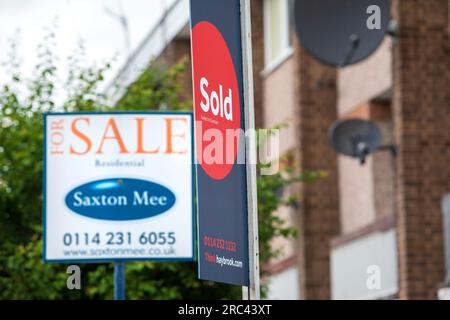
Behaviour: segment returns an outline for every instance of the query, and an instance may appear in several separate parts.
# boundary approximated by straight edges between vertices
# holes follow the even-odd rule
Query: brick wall
[[[190,38],[176,38],[168,44],[166,48],[157,60],[157,63],[164,64],[169,66],[173,66],[181,62],[185,62],[186,69],[181,75],[179,79],[182,89],[180,95],[180,101],[193,101],[192,77],[191,62],[191,53]]]
[[[366,164],[362,166],[357,159],[341,156],[338,157],[339,171],[339,186],[340,202],[341,230],[342,234],[352,233],[370,224],[374,223],[382,216],[389,215],[393,216],[395,212],[395,207],[394,203],[395,195],[394,189],[395,179],[395,157],[387,150],[373,154],[367,158]],[[393,128],[390,102],[384,102],[370,101],[354,109],[349,113],[339,115],[342,119],[350,118],[358,118],[368,120],[375,122],[381,131],[383,137],[382,144],[387,145],[393,144]],[[368,75],[370,76],[370,69],[368,69]],[[390,73],[385,75],[390,78]],[[369,81],[368,86],[372,86]]]
[[[261,74],[264,68],[264,36],[263,7],[263,0],[252,0],[251,7],[252,31],[253,68],[254,88],[255,125],[257,129],[264,127],[264,119],[263,96],[263,81]]]
[[[392,87],[392,41],[390,37],[386,37],[380,47],[370,56],[359,63],[343,68],[338,71],[338,86],[339,90],[338,101],[338,114],[342,115],[352,111],[361,104],[371,100],[375,97],[383,93]]]
[[[348,234],[375,222],[377,214],[374,199],[375,190],[374,159],[371,155],[368,159],[363,167],[357,159],[339,155],[338,159],[339,177],[340,213],[340,222],[342,234]]]
[[[395,210],[396,206],[395,201],[395,156],[390,151],[386,150],[381,152],[375,153],[373,157],[374,194],[373,195],[377,219],[383,216],[395,216]],[[390,145],[394,144],[393,137],[393,125],[390,118],[383,121],[379,118],[376,122],[383,136],[383,145]]]
[[[336,78],[336,69],[325,66],[305,52],[295,38],[294,47],[295,70],[296,76],[294,80],[296,105],[297,137],[300,141],[297,156],[301,171],[326,169],[330,174],[328,178],[320,180],[312,184],[302,184],[299,191],[301,206],[299,221],[299,258],[301,284],[300,291],[303,299],[330,299],[330,240],[339,234],[339,206],[337,184],[337,157],[334,151],[330,148],[328,140],[328,131],[332,123],[336,118],[336,105],[337,97]]]
[[[296,102],[294,98],[296,94],[294,83],[296,75],[294,71],[295,62],[293,57],[285,61],[270,73],[264,77],[263,84],[264,118],[264,127],[268,128],[272,128],[278,125],[283,124],[287,126],[280,131],[280,154],[285,154],[298,145],[298,140],[296,136],[295,116]]]
[[[450,191],[450,61],[449,34],[449,0],[394,0],[394,18],[399,22],[399,40],[394,50],[394,95],[393,110],[396,140],[400,147],[400,153],[397,162],[398,173],[397,180],[397,211],[400,287],[399,298],[404,299],[435,299],[438,286],[444,279],[444,264],[442,222],[440,203],[444,194]]]
[[[263,95],[264,117],[264,127],[268,128],[272,128],[283,123],[287,126],[280,131],[279,151],[281,155],[287,155],[298,147],[298,139],[296,135],[297,129],[295,120],[296,110],[295,91],[294,84],[295,74],[294,72],[295,60],[291,57],[263,76]],[[283,266],[285,260],[297,255],[297,251],[296,241],[291,239],[286,239],[282,237],[277,237],[271,244],[274,248],[281,249],[282,254],[278,258],[271,262],[271,264],[281,263]],[[283,219],[288,225],[295,226],[298,209],[289,207],[282,207],[276,212],[277,216]],[[286,188],[284,196],[287,197],[296,192],[296,188]],[[279,267],[275,269],[280,271]]]

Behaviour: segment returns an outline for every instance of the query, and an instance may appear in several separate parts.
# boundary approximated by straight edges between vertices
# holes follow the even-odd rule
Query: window
[[[291,35],[293,27],[293,0],[264,0],[264,23],[265,45],[265,60],[266,68],[271,68],[271,66],[275,65],[282,61],[291,51],[292,44]]]

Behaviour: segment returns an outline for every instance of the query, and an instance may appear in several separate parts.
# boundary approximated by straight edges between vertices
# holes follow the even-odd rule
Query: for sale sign
[[[193,122],[191,113],[78,113],[58,114],[45,114],[44,187],[44,260],[50,262],[116,261],[125,260],[190,260],[194,259],[193,186],[193,149],[192,132]]]

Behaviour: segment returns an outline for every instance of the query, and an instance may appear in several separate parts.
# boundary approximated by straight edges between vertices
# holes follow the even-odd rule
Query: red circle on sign
[[[192,30],[193,68],[194,94],[194,106],[196,126],[196,152],[198,162],[210,177],[217,180],[222,180],[230,173],[236,161],[239,142],[239,131],[241,127],[240,110],[240,99],[238,82],[232,58],[225,40],[219,30],[209,22],[200,22]]]

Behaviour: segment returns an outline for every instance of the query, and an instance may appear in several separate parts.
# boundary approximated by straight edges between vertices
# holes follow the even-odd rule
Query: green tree
[[[156,63],[151,63],[146,71],[128,89],[116,106],[107,106],[107,98],[100,89],[106,72],[111,68],[109,61],[99,66],[86,64],[83,43],[67,62],[69,69],[68,76],[60,91],[55,90],[61,82],[57,77],[56,58],[53,53],[56,45],[55,34],[50,30],[37,51],[39,61],[35,68],[33,80],[25,79],[21,75],[16,42],[12,42],[8,61],[4,65],[12,79],[0,89],[0,299],[113,299],[113,264],[90,264],[82,266],[83,282],[81,291],[66,290],[66,265],[46,264],[42,263],[42,229],[41,225],[42,195],[42,146],[43,140],[42,113],[48,111],[149,110],[167,106],[172,109],[187,110],[191,108],[192,102],[180,99],[181,84],[179,78],[185,67],[185,62],[169,67]],[[127,297],[131,299],[208,299],[239,298],[242,290],[238,287],[197,280],[197,263],[169,263],[138,262],[126,264],[127,285]],[[293,198],[284,199],[276,195],[279,190],[292,183],[305,180],[312,181],[318,176],[314,173],[295,177],[292,169],[288,168],[273,176],[261,176],[258,180],[258,193],[260,224],[261,264],[266,263],[280,253],[272,249],[270,244],[274,237],[293,237],[297,231],[285,225],[284,221],[274,214],[280,206],[294,204]]]

